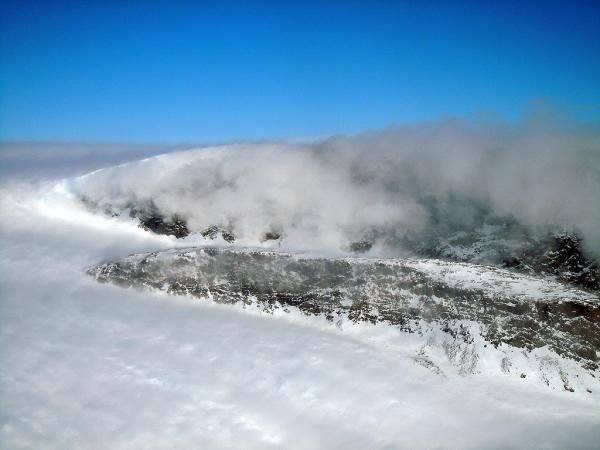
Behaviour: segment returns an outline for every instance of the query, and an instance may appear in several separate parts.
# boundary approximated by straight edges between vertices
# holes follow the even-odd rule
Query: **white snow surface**
[[[600,389],[567,391],[549,388],[534,377],[507,376],[498,369],[500,354],[490,347],[481,362],[481,373],[463,378],[449,364],[441,375],[415,363],[415,354],[429,341],[441,338],[434,329],[429,336],[402,333],[392,326],[344,323],[335,324],[294,312],[267,314],[253,309],[100,285],[84,274],[83,268],[105,259],[116,259],[129,253],[191,245],[169,237],[152,235],[123,220],[91,214],[67,196],[51,192],[56,182],[33,185],[10,182],[0,189],[0,448],[112,449],[129,448],[344,448],[595,448],[600,441]],[[521,372],[527,373],[527,361],[544,359],[544,348],[533,354],[515,358]]]

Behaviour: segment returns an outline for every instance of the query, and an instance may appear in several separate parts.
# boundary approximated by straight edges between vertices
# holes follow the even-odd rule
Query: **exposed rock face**
[[[157,234],[171,235],[177,238],[183,238],[189,235],[189,231],[186,224],[182,219],[175,217],[168,221],[165,221],[163,217],[159,216],[151,216],[140,219],[140,226],[147,230],[151,231]]]
[[[421,332],[427,324],[438,324],[462,353],[472,342],[472,335],[461,323],[469,320],[479,324],[482,336],[488,344],[497,347],[505,344],[528,351],[546,346],[558,354],[576,361],[586,370],[597,371],[600,348],[600,300],[597,296],[544,279],[518,275],[505,270],[490,267],[430,260],[378,260],[355,258],[324,259],[295,256],[283,253],[205,248],[178,250],[129,256],[120,261],[91,268],[88,272],[101,282],[111,282],[123,286],[146,287],[171,293],[211,299],[215,302],[256,304],[266,310],[295,307],[307,315],[322,315],[331,321],[344,317],[352,321],[387,322],[407,332]],[[463,361],[465,373],[474,370],[478,356],[473,353]],[[423,364],[427,364],[425,354],[416,358]],[[510,369],[510,361],[505,361],[506,370]],[[447,347],[449,354],[458,350]]]
[[[271,231],[264,233],[264,234],[261,240],[263,242],[274,240],[280,240],[282,236],[283,235],[279,232],[275,231]]]
[[[101,208],[97,203],[86,197],[82,197],[81,200],[84,205],[91,210],[96,211],[100,210],[105,214],[114,217],[118,217],[124,214],[128,214],[130,218],[135,218],[139,220],[139,226],[146,230],[157,234],[170,235],[178,238],[184,238],[190,234],[186,221],[181,217],[175,214],[168,218],[164,216],[154,204],[153,202],[147,202],[141,205],[130,203],[123,207],[117,208],[110,205],[105,205]]]
[[[235,236],[230,230],[221,228],[215,225],[213,225],[203,230],[200,234],[204,237],[213,240],[217,238],[219,234],[227,242],[232,244],[235,240]]]
[[[460,261],[499,265],[526,274],[546,274],[554,276],[559,281],[593,291],[600,291],[600,263],[583,252],[581,239],[573,232],[541,232],[534,237],[524,230],[513,230],[519,226],[502,224],[484,227],[470,232],[460,231],[449,236],[433,238],[424,245],[410,245],[418,255]]]
[[[589,259],[583,254],[581,246],[581,240],[575,235],[567,233],[562,233],[555,236],[551,248],[540,258],[539,267],[540,272],[550,273],[567,282],[594,290],[600,290],[600,267],[597,262]]]
[[[364,253],[368,251],[372,248],[372,242],[365,240],[361,240],[363,241],[353,242],[350,245],[350,251],[351,251],[355,253]]]
[[[189,235],[190,232],[184,219],[174,214],[170,219],[165,218],[154,204],[151,202],[143,207],[129,207],[129,217],[139,219],[141,228],[157,234],[171,235],[177,238],[183,238]]]
[[[555,234],[549,239],[528,244],[523,250],[514,253],[503,260],[504,267],[513,268],[526,273],[543,273],[555,276],[558,280],[594,291],[600,291],[600,267],[597,261],[587,258],[583,253],[579,237],[575,234],[563,232]]]

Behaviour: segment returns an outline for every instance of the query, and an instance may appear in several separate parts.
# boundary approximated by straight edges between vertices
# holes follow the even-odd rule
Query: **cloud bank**
[[[401,252],[405,242],[463,230],[471,230],[499,220],[516,222],[533,234],[547,226],[575,231],[583,237],[584,248],[592,254],[600,256],[600,128],[575,123],[531,119],[518,124],[449,121],[391,128],[350,137],[338,137],[307,144],[263,143],[213,147],[161,156],[101,171],[70,181],[68,187],[71,191],[104,207],[123,207],[153,203],[162,214],[182,216],[192,229],[200,230],[215,224],[234,230],[237,237],[248,243],[258,242],[267,231],[283,232],[288,244],[316,248],[344,248],[349,242],[367,239],[390,251]]]

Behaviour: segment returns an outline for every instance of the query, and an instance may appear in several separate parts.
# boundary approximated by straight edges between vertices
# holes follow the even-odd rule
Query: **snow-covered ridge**
[[[384,258],[335,255],[311,251],[290,251],[274,249],[270,250],[258,247],[243,247],[237,246],[215,247],[208,244],[198,247],[179,247],[152,253],[127,255],[121,262],[133,263],[150,255],[158,261],[170,262],[174,259],[185,258],[196,258],[199,251],[201,255],[207,252],[217,254],[239,254],[243,255],[258,254],[268,257],[281,258],[288,258],[296,260],[319,260],[342,261],[356,265],[385,265],[411,269],[427,275],[434,282],[441,282],[454,288],[482,291],[487,295],[509,297],[516,301],[532,301],[559,302],[572,300],[587,304],[600,305],[600,296],[595,293],[580,289],[557,282],[549,277],[517,274],[512,271],[493,266],[423,258]]]
[[[120,260],[89,268],[87,272],[103,283],[107,281],[126,287],[140,287],[229,304],[254,305],[265,311],[297,309],[304,314],[322,316],[336,323],[343,321],[392,324],[404,332],[426,334],[435,329],[442,338],[437,340],[460,373],[465,375],[479,372],[478,362],[488,350],[506,352],[498,366],[498,371],[505,371],[513,364],[510,355],[521,349],[526,352],[547,352],[546,363],[561,373],[561,386],[571,391],[575,378],[585,379],[589,390],[598,374],[597,354],[600,350],[600,299],[594,294],[565,286],[548,279],[520,275],[492,267],[432,260],[334,257],[240,248],[205,248],[182,248],[129,256]],[[415,355],[415,361],[438,372],[441,362],[433,361],[424,354]]]

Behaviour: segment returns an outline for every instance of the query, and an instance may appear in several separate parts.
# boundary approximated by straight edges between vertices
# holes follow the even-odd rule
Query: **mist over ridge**
[[[476,229],[487,224],[516,222],[519,230],[534,234],[541,229],[562,229],[580,234],[585,251],[595,256],[600,254],[600,130],[595,126],[538,120],[531,120],[515,125],[450,121],[395,127],[348,137],[335,137],[314,143],[261,143],[226,145],[164,155],[107,169],[73,180],[70,189],[101,207],[119,208],[152,204],[164,215],[184,217],[193,231],[217,224],[232,230],[241,239],[256,241],[269,230],[283,234],[289,243],[313,247],[343,247],[349,241],[368,239],[383,252],[404,247],[403,242],[429,236]]]

